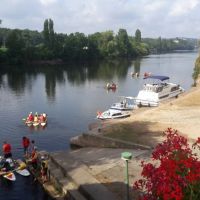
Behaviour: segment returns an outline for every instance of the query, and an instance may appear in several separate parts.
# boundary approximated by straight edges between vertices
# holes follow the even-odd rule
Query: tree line
[[[41,32],[29,30],[28,29],[22,30],[16,29],[0,28],[0,62],[11,63],[15,64],[34,61],[55,60],[63,62],[74,61],[83,61],[103,59],[128,58],[135,58],[141,56],[147,55],[152,52],[160,53],[167,52],[178,49],[194,49],[195,40],[186,40],[160,39],[162,38],[154,39],[147,38],[142,39],[141,32],[138,28],[133,36],[129,36],[126,29],[119,29],[116,35],[113,31],[97,32],[93,34],[86,35],[78,32],[69,34],[57,33],[54,30],[54,23],[52,19],[46,19],[44,22],[43,31]],[[2,24],[1,19],[0,24]]]

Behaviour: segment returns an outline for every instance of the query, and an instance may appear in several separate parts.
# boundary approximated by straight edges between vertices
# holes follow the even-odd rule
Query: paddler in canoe
[[[41,126],[45,126],[47,121],[47,117],[46,113],[42,113],[44,114],[41,114],[39,118],[39,123],[40,121]]]
[[[32,113],[31,111],[26,119],[25,123],[29,126],[33,124],[34,118],[33,114]]]

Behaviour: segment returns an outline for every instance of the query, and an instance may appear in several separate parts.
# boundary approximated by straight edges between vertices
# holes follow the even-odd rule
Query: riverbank
[[[141,108],[134,110],[132,115],[128,118],[117,120],[109,121],[92,125],[89,132],[71,139],[72,143],[79,141],[78,145],[85,147],[77,150],[65,151],[50,153],[50,161],[49,170],[51,175],[51,179],[55,187],[61,192],[62,196],[72,199],[93,199],[97,200],[104,199],[108,199],[123,200],[126,196],[126,188],[124,172],[125,172],[125,164],[121,156],[123,152],[131,152],[132,158],[129,162],[129,179],[130,183],[129,191],[131,199],[137,199],[138,194],[131,189],[132,183],[140,178],[141,170],[141,161],[151,162],[151,156],[152,148],[164,139],[162,132],[169,127],[176,129],[182,134],[192,141],[198,137],[200,128],[199,120],[200,118],[200,87],[198,83],[197,87],[193,88],[189,91],[183,94],[177,99],[171,99],[162,103],[157,108]],[[90,147],[94,145],[99,148]]]
[[[161,103],[158,107],[152,108],[146,108],[138,109],[133,111],[131,117],[120,120],[112,121],[101,124],[101,132],[96,131],[97,128],[91,129],[90,133],[91,132],[102,135],[108,137],[136,143],[153,147],[159,142],[163,140],[163,131],[170,127],[177,130],[191,140],[197,139],[199,135],[200,125],[199,121],[200,119],[200,85],[198,80],[197,86],[190,89],[190,91],[186,92],[181,95],[176,99],[171,99]]]

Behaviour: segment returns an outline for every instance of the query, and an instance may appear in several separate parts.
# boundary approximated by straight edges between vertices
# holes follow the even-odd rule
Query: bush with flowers
[[[152,158],[154,163],[146,163],[142,161],[142,174],[141,174],[143,178],[137,181],[133,185],[134,189],[138,189],[142,191],[142,195],[139,200],[195,200],[200,199],[200,162],[196,153],[193,153],[193,149],[200,149],[200,137],[190,148],[190,146],[186,138],[178,134],[178,131],[168,128],[164,133],[167,138],[162,143],[158,144],[152,154]]]

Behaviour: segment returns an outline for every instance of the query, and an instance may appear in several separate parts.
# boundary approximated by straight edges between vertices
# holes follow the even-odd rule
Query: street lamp
[[[125,178],[126,189],[127,195],[126,194],[126,199],[129,200],[129,182],[128,167],[128,161],[131,160],[132,156],[132,153],[128,152],[124,152],[121,154],[121,158],[124,160],[125,160],[126,167],[125,168],[125,176],[126,180]]]

